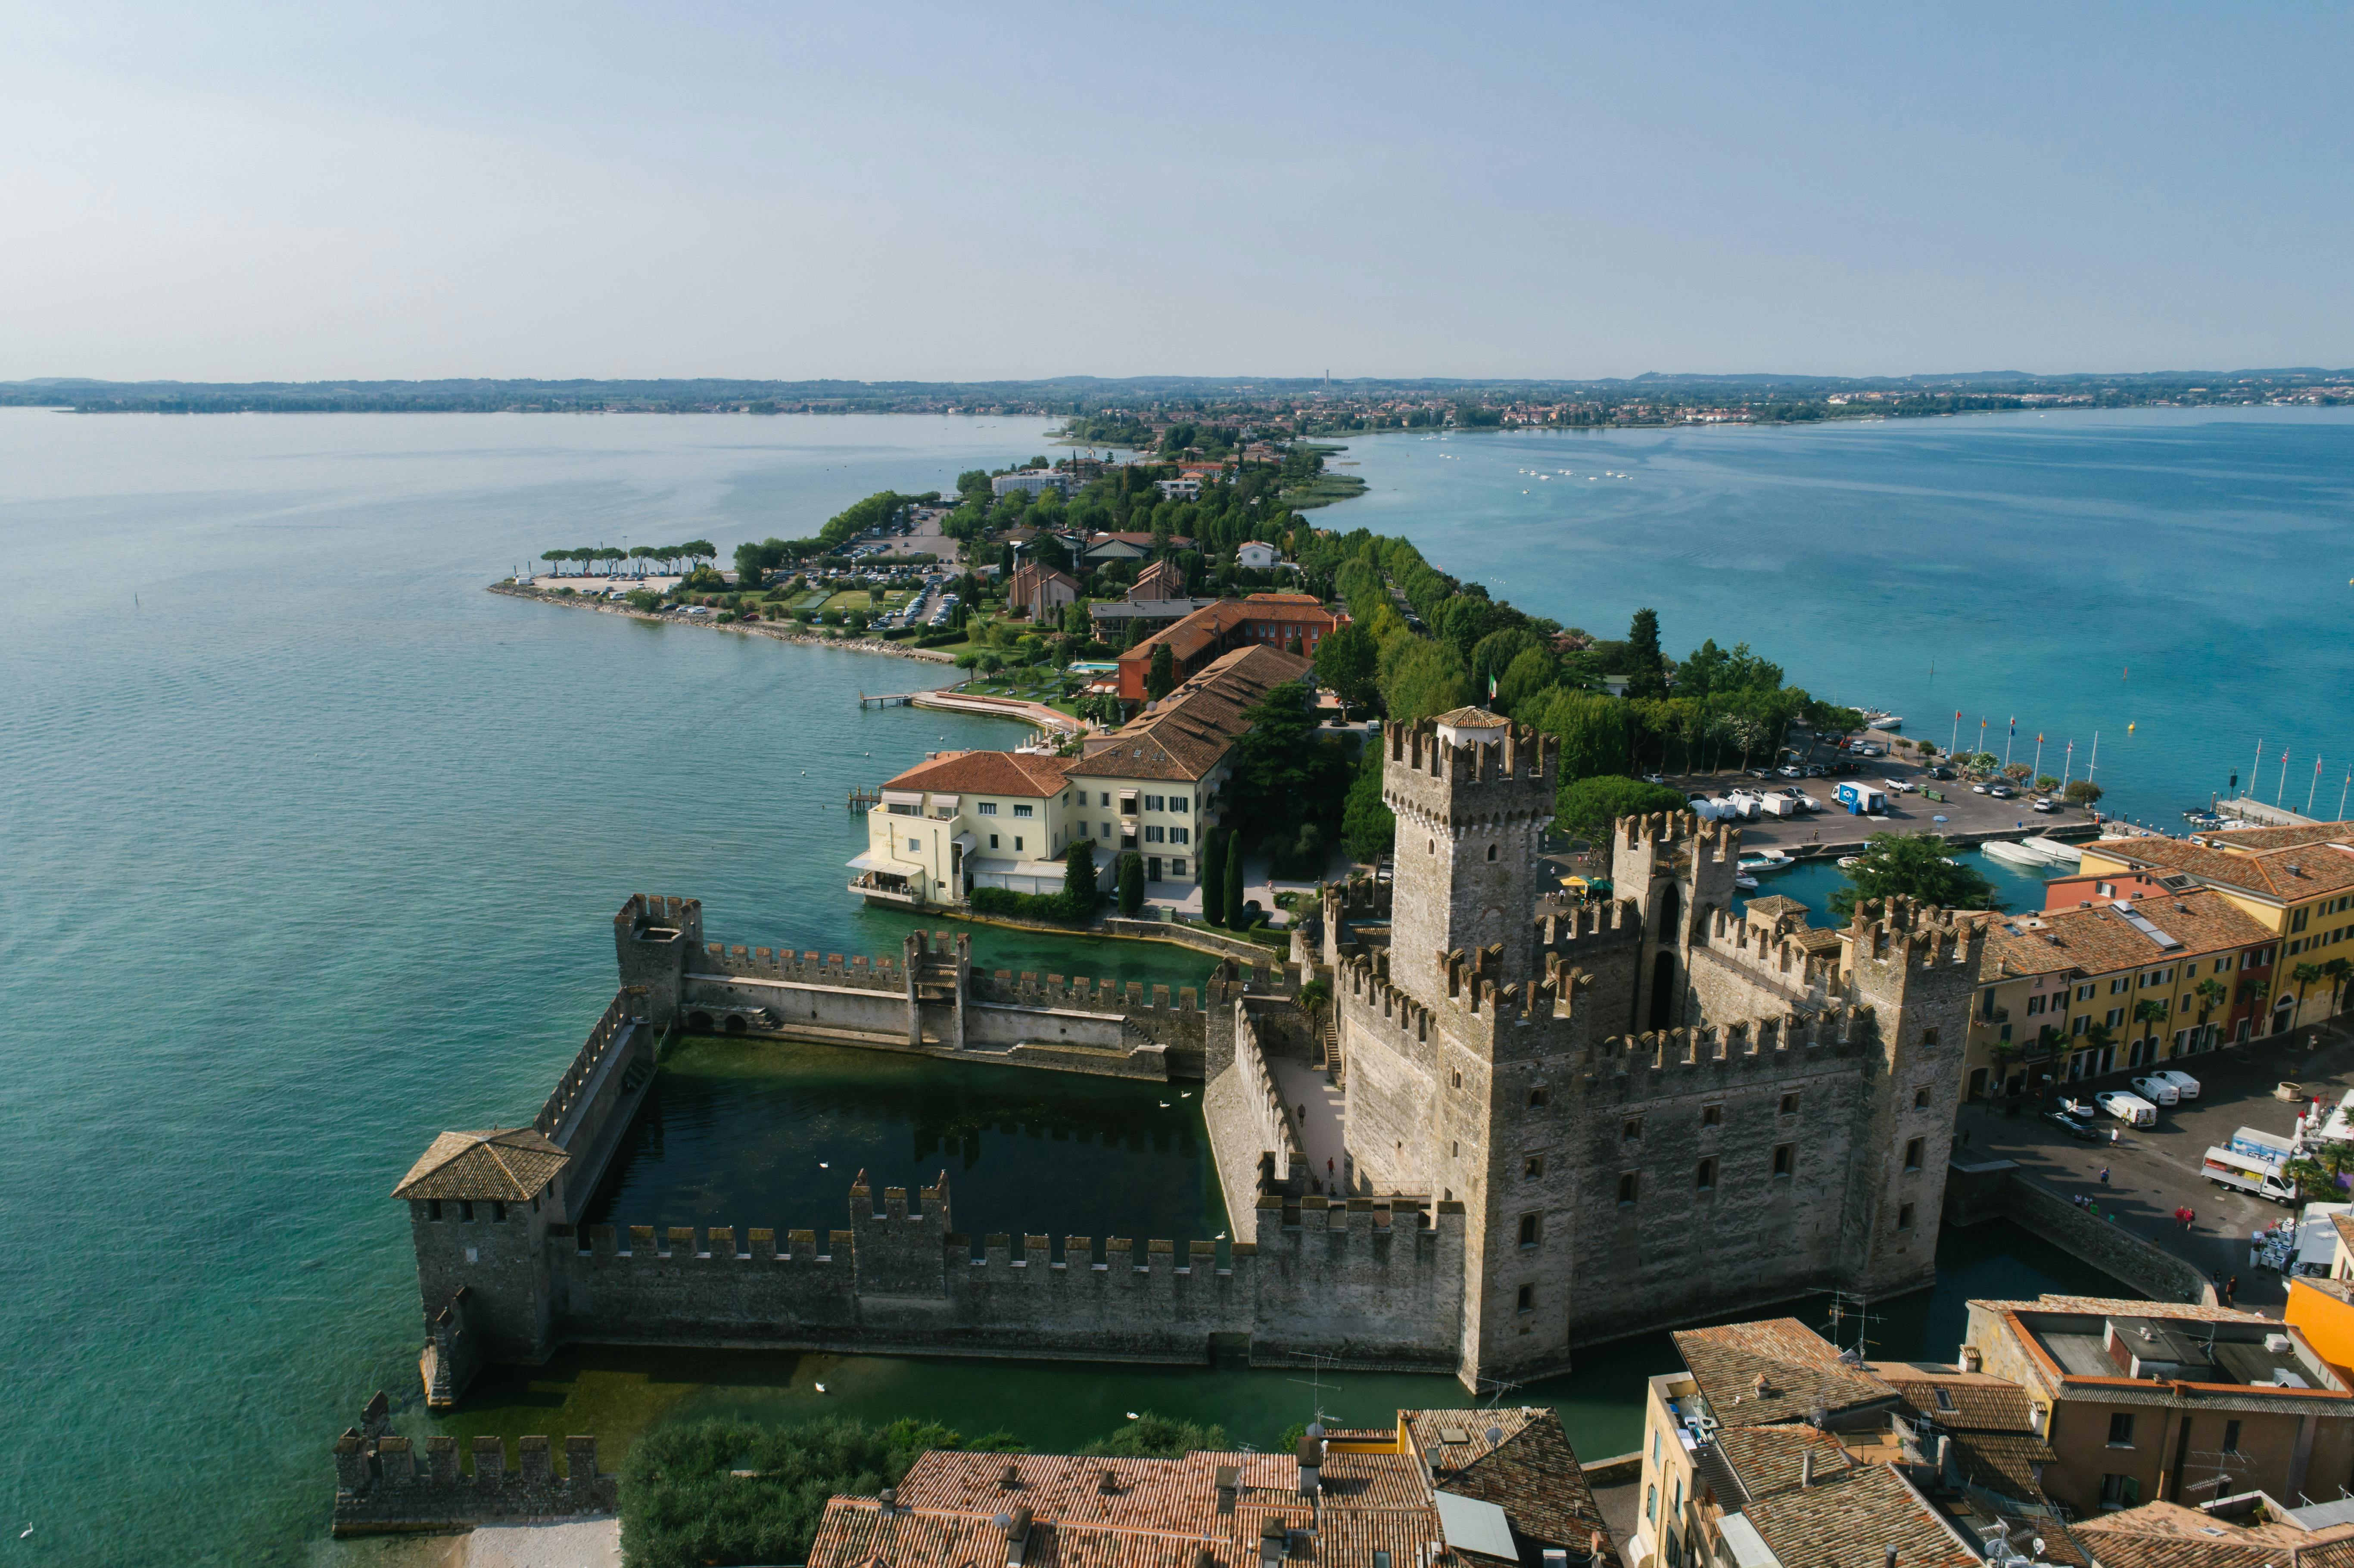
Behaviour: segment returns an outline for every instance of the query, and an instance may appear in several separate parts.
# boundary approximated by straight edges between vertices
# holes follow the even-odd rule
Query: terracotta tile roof
[[[2341,1568],[2354,1561],[2354,1525],[2334,1526],[2309,1532],[2284,1523],[2249,1524],[2172,1502],[2156,1501],[2093,1517],[2069,1526],[2105,1568]]]
[[[1269,620],[1307,624],[1327,630],[1339,622],[1313,595],[1265,593],[1236,599],[1221,599],[1196,611],[1121,653],[1121,661],[1150,660],[1153,649],[1165,642],[1181,662],[1196,659],[1245,622]]]
[[[2041,1470],[2057,1460],[2056,1453],[2040,1437],[2028,1432],[1961,1432],[1949,1435],[1956,1463],[1972,1483],[2008,1497],[2031,1502],[2042,1500]]]
[[[1817,1407],[1831,1411],[1894,1398],[1894,1391],[1859,1366],[1847,1365],[1830,1344],[1794,1318],[1783,1318],[1675,1332],[1676,1346],[1714,1415],[1723,1426],[1771,1425],[1806,1419]]]
[[[1255,645],[1233,651],[1212,662],[1145,713],[1112,733],[1091,743],[1086,755],[1068,765],[1071,775],[1090,778],[1199,780],[1216,768],[1236,738],[1250,727],[1243,715],[1276,686],[1310,677],[1311,662],[1267,646]]]
[[[2074,1315],[2105,1318],[2114,1317],[2226,1322],[2278,1321],[2262,1313],[2200,1304],[2084,1297],[2054,1294],[2030,1300],[1974,1299],[1967,1305],[1997,1313]]]
[[[2182,946],[2166,949],[2121,916],[2105,899],[2083,906],[2009,916],[1991,928],[1996,950],[2010,974],[2071,971],[2097,975],[2233,950],[2272,940],[2272,934],[2219,891],[2200,886],[2176,895],[2130,899],[2128,907]]]
[[[2152,838],[2098,841],[2084,846],[2086,853],[2129,864],[2181,872],[2206,881],[2290,904],[2354,888],[2354,851],[2339,847],[2336,840],[2262,850],[2233,851],[2189,841]]]
[[[896,790],[1038,798],[1058,795],[1066,786],[1065,777],[1076,759],[999,751],[940,752],[886,781],[881,788]]]
[[[2243,852],[2255,852],[2332,842],[2354,842],[2354,821],[2342,821],[2295,826],[2230,830],[2200,833],[2193,836],[2205,842]]]
[[[1261,1534],[1267,1527],[1308,1531],[1287,1557],[1288,1568],[1322,1563],[1340,1568],[1368,1568],[1375,1551],[1388,1552],[1396,1568],[1406,1568],[1443,1538],[1439,1519],[1418,1464],[1405,1455],[1328,1455],[1321,1471],[1321,1511],[1299,1496],[1298,1462],[1292,1456],[1198,1452],[1177,1460],[930,1452],[921,1457],[896,1489],[895,1514],[884,1517],[876,1499],[846,1496],[832,1499],[808,1560],[812,1568],[984,1568],[1004,1561],[1006,1542],[994,1516],[1025,1506],[1034,1515],[1023,1568],[1255,1568]],[[1225,1466],[1237,1471],[1234,1506],[1221,1513],[1217,1480]]]
[[[1892,1467],[1868,1465],[1836,1474],[1804,1489],[1793,1489],[1751,1502],[1742,1512],[1785,1568],[1882,1568],[1887,1549],[1894,1546],[1902,1568],[1975,1568],[1981,1561]]]
[[[1802,1422],[1780,1425],[1722,1428],[1715,1445],[1747,1497],[1765,1497],[1799,1485],[1807,1453],[1813,1453],[1813,1475],[1818,1480],[1853,1467],[1853,1462],[1836,1438]],[[1728,1507],[1739,1499],[1719,1499]]]
[[[1500,727],[1509,722],[1502,716],[1477,705],[1466,705],[1436,716],[1431,722],[1436,725],[1478,727],[1485,726]]]
[[[1131,603],[1142,600],[1178,599],[1185,596],[1183,574],[1174,564],[1164,560],[1152,563],[1141,570],[1125,597]]]
[[[1866,1369],[1895,1390],[1914,1417],[1931,1420],[1945,1431],[2031,1432],[2031,1405],[2023,1388],[2009,1379],[1932,1363],[1899,1361],[1870,1361]]]
[[[1505,1510],[1528,1568],[1541,1568],[1544,1546],[1585,1548],[1597,1531],[1607,1543],[1609,1532],[1556,1411],[1548,1406],[1479,1410],[1427,1410],[1403,1412],[1410,1438],[1424,1459],[1438,1467],[1437,1486],[1448,1491],[1495,1504]],[[1490,1429],[1502,1433],[1500,1442],[1490,1441]],[[1448,1444],[1448,1436],[1465,1440]]]
[[[392,1192],[395,1198],[525,1202],[539,1194],[569,1160],[563,1148],[532,1128],[481,1131],[447,1131],[439,1136]]]

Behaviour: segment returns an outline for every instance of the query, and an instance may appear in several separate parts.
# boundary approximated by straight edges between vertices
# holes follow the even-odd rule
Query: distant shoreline
[[[917,649],[879,639],[835,639],[810,634],[797,627],[764,620],[719,623],[715,617],[695,617],[645,612],[623,603],[577,595],[569,596],[525,588],[504,581],[488,585],[489,592],[509,598],[620,616],[650,624],[672,625],[769,638],[784,642],[954,665],[954,655],[938,650]]]

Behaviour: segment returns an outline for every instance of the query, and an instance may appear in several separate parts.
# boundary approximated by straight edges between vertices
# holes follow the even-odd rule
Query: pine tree
[[[1208,925],[1220,926],[1224,925],[1225,872],[1225,853],[1222,835],[1213,830],[1206,834],[1200,879],[1203,900],[1203,916]]]
[[[1225,873],[1224,909],[1226,925],[1239,930],[1246,925],[1244,896],[1243,855],[1240,833],[1238,829],[1229,835]]]

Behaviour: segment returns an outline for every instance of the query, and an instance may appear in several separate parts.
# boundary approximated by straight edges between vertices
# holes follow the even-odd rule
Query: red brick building
[[[1283,651],[1297,637],[1302,653],[1311,657],[1321,638],[1343,622],[1341,617],[1326,609],[1313,595],[1268,593],[1216,601],[1121,653],[1119,663],[1119,696],[1139,702],[1147,698],[1145,682],[1155,649],[1165,644],[1171,649],[1176,680],[1180,683],[1225,652],[1256,644]]]

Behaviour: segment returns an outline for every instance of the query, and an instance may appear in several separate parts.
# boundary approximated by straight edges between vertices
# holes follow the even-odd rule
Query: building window
[[[1622,1141],[1638,1141],[1642,1135],[1643,1118],[1639,1117],[1626,1118],[1622,1123]]]
[[[1523,1248],[1536,1247],[1541,1242],[1541,1216],[1532,1213],[1521,1215],[1519,1225],[1519,1245]]]
[[[2079,1014],[2073,1021],[2070,1031],[2071,1036],[2082,1036],[2091,1022],[2090,1014]]]
[[[993,833],[989,836],[989,847],[993,850],[1000,847],[1000,842],[999,835]]]
[[[1906,1143],[1904,1153],[1904,1167],[1907,1171],[1918,1171],[1922,1167],[1925,1156],[1925,1139],[1914,1137]]]
[[[920,839],[911,838],[907,841],[907,852],[912,854],[920,854],[922,846]]]
[[[1542,1177],[1543,1171],[1543,1161],[1542,1156],[1528,1156],[1524,1160],[1523,1175],[1525,1180],[1535,1180]]]
[[[1925,1048],[1934,1048],[1938,1045],[1940,1038],[1938,1028],[1934,1027],[1924,1028],[1921,1038],[1921,1045]]]
[[[1168,842],[1173,844],[1182,845],[1190,842],[1190,829],[1181,826],[1172,826],[1168,829]]]
[[[1930,1090],[1926,1087],[1916,1089],[1913,1103],[1915,1109],[1927,1109],[1930,1104]]]
[[[1462,1075],[1459,1069],[1454,1069],[1451,1075],[1451,1086],[1460,1088],[1462,1085]]]
[[[2111,1413],[2106,1441],[2109,1446],[2121,1447],[2132,1447],[2134,1416],[2131,1413],[2120,1411]]]
[[[1172,858],[1169,863],[1170,874],[1172,877],[1182,878],[1187,875],[1186,862],[1183,857]]]
[[[1896,1228],[1899,1232],[1905,1232],[1914,1229],[1915,1212],[1915,1205],[1908,1202],[1901,1205],[1898,1213]]]
[[[1714,1127],[1721,1126],[1723,1107],[1719,1105],[1705,1105],[1702,1110],[1702,1126],[1706,1127]]]
[[[1696,1169],[1696,1189],[1702,1191],[1712,1191],[1716,1183],[1717,1160],[1712,1157],[1700,1160]]]
[[[2131,982],[2129,978],[2118,978],[2111,980],[2109,990],[2110,994],[2114,995],[2122,993],[2127,990]]]
[[[1169,810],[1174,812],[1188,812],[1192,808],[1191,799],[1187,796],[1170,796],[1168,800]]]
[[[1528,1106],[1532,1108],[1541,1108],[1549,1104],[1549,1090],[1545,1086],[1541,1085],[1531,1087],[1528,1098]]]
[[[1498,846],[1492,843],[1488,846],[1486,857],[1489,862],[1495,862],[1498,858]]]
[[[1032,818],[1034,814],[1034,807],[1029,803],[1014,803],[1012,815],[1018,819]]]
[[[2307,926],[2310,910],[2306,908],[2299,908],[2292,912],[2290,929],[2292,935],[2305,931]]]
[[[992,801],[982,801],[978,803],[976,808],[978,814],[984,816],[992,816],[997,815],[997,804]]]
[[[2095,985],[2088,983],[2081,986],[2077,989],[2075,1001],[2091,1001],[2098,990]]]
[[[1158,843],[1165,842],[1165,828],[1158,823],[1144,827],[1144,838],[1146,842]]]
[[[1772,1174],[1779,1179],[1793,1175],[1795,1165],[1795,1144],[1785,1143],[1774,1147]]]
[[[2230,1420],[2226,1422],[2221,1452],[2228,1454],[2236,1454],[2240,1452],[2240,1441],[2243,1424],[2238,1420]]]
[[[1013,846],[1017,853],[1023,852],[1024,848],[1024,840],[1023,836],[1015,835]]]
[[[1156,795],[1145,795],[1143,799],[1143,807],[1146,811],[1160,812],[1163,807],[1163,798]]]
[[[1647,1519],[1655,1524],[1657,1520],[1657,1485],[1647,1486],[1645,1510]]]
[[[1522,1285],[1518,1288],[1516,1303],[1517,1310],[1522,1313],[1532,1312],[1534,1305],[1533,1285]]]
[[[470,1200],[459,1200],[459,1223],[471,1224],[475,1221],[474,1203]]]
[[[1639,1185],[1639,1172],[1628,1171],[1621,1174],[1618,1181],[1617,1202],[1622,1206],[1632,1205],[1638,1200]]]
[[[1797,1115],[1799,1106],[1799,1095],[1794,1091],[1781,1096],[1779,1103],[1779,1114],[1785,1116]]]

